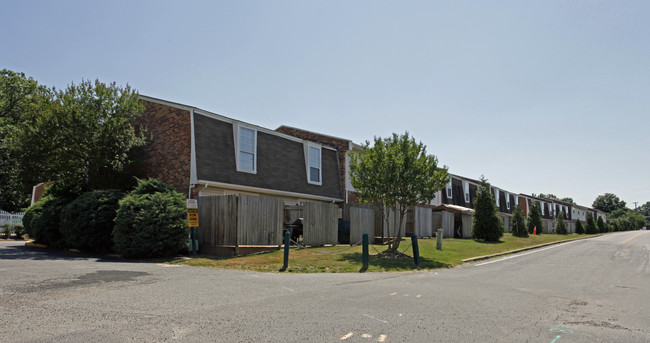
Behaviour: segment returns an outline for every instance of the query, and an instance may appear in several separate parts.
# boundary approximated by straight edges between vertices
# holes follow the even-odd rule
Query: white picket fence
[[[12,213],[14,214],[1,210],[0,211],[0,225],[6,225],[6,224],[14,226],[19,225],[23,225],[22,220],[24,213],[25,212]]]

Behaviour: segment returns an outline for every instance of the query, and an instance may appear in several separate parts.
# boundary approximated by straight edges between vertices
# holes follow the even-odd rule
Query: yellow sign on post
[[[199,227],[198,210],[199,209],[188,209],[188,223],[189,227]]]

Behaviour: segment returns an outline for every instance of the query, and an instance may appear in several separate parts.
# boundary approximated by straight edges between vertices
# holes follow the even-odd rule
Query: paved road
[[[635,231],[608,235],[445,270],[405,273],[331,274],[289,274],[244,272],[108,260],[50,253],[26,248],[20,243],[0,242],[0,342],[158,342],[181,341],[208,342],[529,342],[650,342],[650,231]]]

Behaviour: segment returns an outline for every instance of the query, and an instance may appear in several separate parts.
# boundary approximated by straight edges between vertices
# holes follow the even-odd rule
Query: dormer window
[[[308,155],[307,162],[308,160],[307,171],[308,183],[318,185],[322,185],[322,153],[320,145],[312,144],[308,144]]]
[[[451,178],[450,180],[447,184],[446,189],[446,194],[448,199],[452,199],[453,192],[452,191],[452,183]]]
[[[236,165],[237,171],[252,173],[256,173],[256,159],[257,155],[256,146],[257,131],[251,128],[238,125],[235,125],[235,135],[236,157]]]
[[[505,192],[506,206],[507,210],[510,210],[510,200],[509,193],[507,192]]]
[[[500,206],[499,191],[499,189],[495,188],[494,189],[494,194],[497,207]]]

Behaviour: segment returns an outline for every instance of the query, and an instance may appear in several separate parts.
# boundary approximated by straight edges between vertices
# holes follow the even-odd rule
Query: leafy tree
[[[609,213],[614,211],[618,209],[625,209],[626,205],[625,201],[620,200],[617,196],[611,193],[606,193],[603,195],[599,195],[594,201],[592,205],[593,208],[600,210],[604,212]]]
[[[527,237],[529,236],[528,232],[526,228],[525,218],[522,211],[521,207],[518,203],[514,208],[513,215],[511,222],[511,231],[514,236],[521,237]]]
[[[564,220],[564,216],[563,212],[560,212],[557,218],[555,233],[556,231],[556,234],[560,234],[564,235],[568,234],[567,228],[566,224]]]
[[[483,175],[480,180],[480,184],[478,188],[476,197],[474,200],[474,208],[475,212],[472,229],[472,237],[475,239],[498,242],[503,235],[503,223],[497,215],[497,209],[495,200],[490,191],[490,187]]]
[[[646,219],[640,212],[636,211],[631,211],[626,216],[632,227],[632,230],[638,230],[642,228],[646,225]]]
[[[537,227],[537,234],[541,234],[543,230],[543,225],[540,204],[537,202],[533,202],[529,210],[527,224],[528,222],[528,231],[531,235]]]
[[[609,231],[608,230],[607,226],[602,218],[603,217],[598,217],[597,222],[598,231],[601,233],[605,233]]]
[[[47,100],[47,89],[31,78],[27,78],[24,73],[17,73],[3,68],[0,72],[0,209],[12,212],[16,212],[28,206],[32,187],[35,183],[26,182],[22,177],[24,171],[19,155],[19,151],[15,144],[15,133],[23,129],[27,122],[28,117],[40,109],[43,102]]]
[[[612,221],[612,231],[615,232],[621,231],[618,226],[618,224],[616,220]]]
[[[582,227],[582,222],[580,220],[576,220],[576,225],[575,230],[576,234],[585,234],[585,230],[583,226]]]
[[[87,190],[114,188],[125,188],[134,182],[132,175],[134,149],[145,144],[145,137],[136,135],[132,122],[143,113],[143,105],[138,101],[137,94],[128,85],[124,88],[111,84],[105,84],[98,81],[92,82],[83,80],[79,85],[72,84],[63,91],[53,91],[46,108],[29,114],[29,124],[18,135],[20,157],[24,165],[26,179],[32,179],[36,176],[53,181],[50,191],[54,194],[78,194]]]
[[[586,234],[595,234],[599,232],[595,221],[591,212],[589,212],[588,214],[587,212],[586,223],[586,229],[585,227]]]
[[[626,208],[621,208],[623,209],[617,209],[607,214],[608,219],[614,219],[626,217],[627,215],[630,211]]]
[[[375,138],[372,147],[368,141],[364,144],[364,152],[359,154],[350,154],[351,160],[350,168],[351,172],[351,181],[362,201],[378,205],[382,208],[384,218],[387,222],[391,210],[396,214],[399,224],[393,232],[389,232],[389,246],[386,254],[395,254],[399,246],[405,222],[408,209],[419,203],[428,203],[435,197],[435,193],[443,188],[448,181],[447,167],[438,168],[438,159],[432,155],[427,155],[426,148],[422,143],[418,143],[406,132],[402,135],[394,134],[388,138]]]

